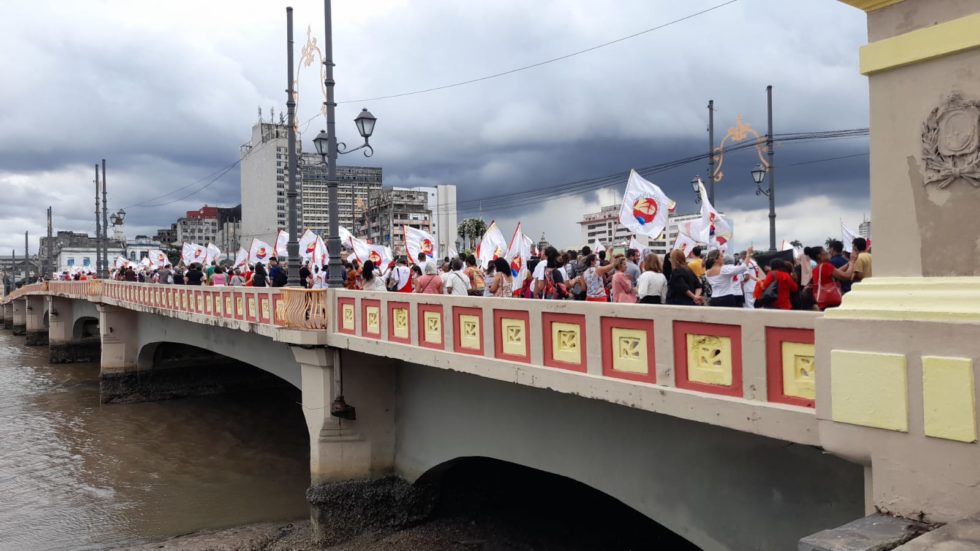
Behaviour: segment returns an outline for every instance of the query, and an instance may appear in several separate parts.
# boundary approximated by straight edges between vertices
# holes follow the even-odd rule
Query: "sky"
[[[620,0],[604,3],[581,0],[494,1],[450,0],[335,0],[333,9],[338,138],[350,144],[360,141],[352,120],[364,106],[378,118],[370,160],[353,153],[340,163],[383,167],[385,186],[456,184],[461,207],[458,215],[496,219],[507,235],[520,220],[527,234],[564,247],[581,247],[580,216],[619,201],[627,178],[579,195],[510,202],[505,208],[481,209],[478,200],[619,173],[705,153],[708,148],[706,104],[715,100],[716,145],[739,116],[761,134],[766,133],[766,85],[773,85],[774,134],[868,127],[867,80],[858,73],[858,48],[866,42],[865,14],[834,0],[738,0],[679,22],[667,24],[722,4],[727,0]],[[286,5],[293,5],[297,59],[309,32],[323,44],[323,3],[315,0],[227,0],[163,2],[4,0],[0,29],[0,190],[0,251],[23,250],[23,231],[30,231],[32,254],[46,228],[45,209],[53,206],[55,230],[94,231],[94,164],[106,158],[110,212],[126,208],[126,235],[151,234],[201,205],[232,206],[240,202],[239,149],[259,115],[284,112],[286,81]],[[783,143],[776,147],[777,238],[816,244],[839,234],[840,220],[855,228],[869,209],[867,137]],[[756,192],[749,171],[759,162],[752,149],[726,154],[723,181],[716,186],[716,207],[734,219],[736,246],[768,243],[768,202]],[[319,66],[298,67],[300,136],[305,150],[313,151],[311,140],[322,127]],[[652,175],[683,213],[697,210],[689,180],[708,171],[703,160]],[[559,57],[665,24],[662,28],[560,61],[466,85],[396,98],[375,98],[466,81]]]

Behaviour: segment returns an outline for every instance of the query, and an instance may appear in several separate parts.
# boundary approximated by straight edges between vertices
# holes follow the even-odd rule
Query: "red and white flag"
[[[508,248],[507,243],[501,231],[493,220],[486,230],[476,250],[476,256],[481,267],[485,268],[489,262],[506,255]]]
[[[730,240],[733,234],[733,227],[731,221],[720,215],[710,203],[705,186],[699,177],[698,182],[701,201],[701,217],[681,225],[680,231],[697,242],[710,244],[715,243],[723,244]]]
[[[185,266],[189,266],[193,263],[205,263],[207,256],[207,251],[206,247],[200,245],[184,242],[182,245],[181,259]]]
[[[684,252],[687,257],[690,257],[694,248],[698,245],[698,242],[683,233],[678,233],[677,238],[673,247],[673,250],[680,250]]]
[[[245,250],[244,248],[240,248],[236,255],[234,263],[233,268],[247,268],[249,257],[249,251]]]
[[[315,252],[318,237],[315,233],[308,229],[306,229],[299,240],[299,247],[300,255],[304,262],[312,261],[311,260]]]
[[[148,250],[148,257],[150,260],[152,267],[157,268],[162,268],[169,263],[168,258],[164,252],[160,250]]]
[[[669,212],[673,210],[675,203],[656,185],[640,176],[635,170],[631,170],[624,196],[619,218],[620,223],[636,234],[657,238],[661,235],[668,223]]]
[[[329,255],[327,247],[322,237],[318,236],[316,238],[314,250],[312,257],[312,264],[315,266],[324,266],[328,264]]]
[[[263,265],[267,265],[269,261],[274,255],[274,251],[272,246],[265,242],[257,239],[253,239],[249,249],[248,260],[249,264],[253,264],[261,262]]]
[[[522,233],[522,224],[518,223],[507,251],[505,258],[510,266],[511,274],[514,279],[513,289],[519,293],[522,285],[527,276],[528,271],[527,266],[527,262],[531,258],[533,241],[527,236]]]
[[[593,243],[592,249],[595,254],[597,254],[606,250],[606,249],[598,239],[596,237]]]
[[[218,260],[222,254],[220,249],[214,244],[209,242],[206,247],[207,253],[206,264],[210,265],[212,261]]]
[[[436,242],[432,235],[425,231],[405,225],[403,227],[406,248],[408,253],[409,259],[412,263],[417,263],[419,253],[424,254],[427,262],[439,258]]]

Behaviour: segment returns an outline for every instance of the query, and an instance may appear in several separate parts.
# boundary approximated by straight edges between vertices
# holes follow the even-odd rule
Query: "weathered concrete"
[[[102,403],[133,403],[258,390],[271,390],[288,386],[288,383],[266,372],[254,369],[237,361],[202,360],[210,363],[197,365],[122,372],[109,372],[100,374],[100,398]]]
[[[324,483],[313,486],[307,491],[307,498],[311,504],[311,530],[314,542],[321,545],[333,545],[347,540],[359,534],[375,529],[407,527],[422,521],[430,515],[436,502],[436,494],[428,486],[414,486],[395,476],[389,476],[379,479]]]
[[[783,550],[796,548],[800,537],[864,516],[863,469],[815,449],[589,399],[405,363],[398,368],[395,473],[414,481],[432,468],[461,457],[485,457],[502,460],[570,478],[610,495],[706,550]],[[345,379],[358,368],[358,354],[345,354]],[[361,404],[351,397],[349,401],[361,411]]]
[[[13,323],[13,302],[4,304],[3,315],[3,328],[8,330],[12,329]]]
[[[48,344],[48,331],[45,329],[43,330],[26,331],[26,345],[31,346],[43,346]]]
[[[26,333],[26,344],[29,346],[38,346],[48,344],[47,309],[47,300],[45,296],[36,295],[25,297],[26,309],[25,317]]]
[[[13,313],[11,330],[15,336],[22,336],[26,334],[26,300],[22,298],[11,301]]]
[[[854,521],[837,528],[824,530],[800,540],[798,551],[886,551],[911,540],[929,528],[910,520],[879,514],[875,514]]]
[[[101,343],[100,338],[96,337],[78,341],[74,341],[58,343],[49,343],[49,361],[55,364],[64,363],[87,362],[99,362],[101,359]]]
[[[972,518],[954,522],[912,540],[908,543],[897,548],[896,551],[974,551],[980,548],[980,519]]]

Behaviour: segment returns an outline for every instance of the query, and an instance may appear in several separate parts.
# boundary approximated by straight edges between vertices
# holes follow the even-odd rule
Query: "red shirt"
[[[792,310],[792,304],[789,296],[799,289],[798,285],[791,275],[780,270],[771,270],[761,285],[763,292],[772,283],[774,279],[778,282],[777,294],[777,298],[773,305],[774,308],[779,309]]]

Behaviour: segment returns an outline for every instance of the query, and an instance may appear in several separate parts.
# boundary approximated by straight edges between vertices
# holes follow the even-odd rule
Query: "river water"
[[[309,459],[307,431],[296,393],[230,395],[124,405],[100,405],[97,364],[48,364],[48,347],[26,347],[22,338],[0,330],[0,550],[99,549],[154,540],[202,529],[227,527],[255,522],[299,519],[309,515],[304,493],[309,484]]]

